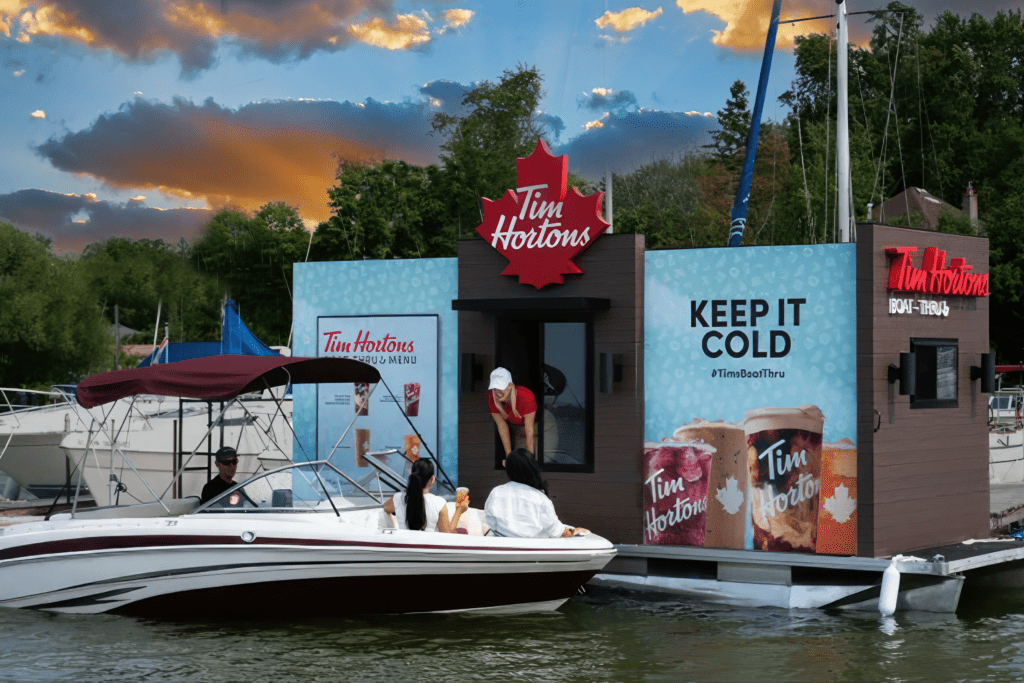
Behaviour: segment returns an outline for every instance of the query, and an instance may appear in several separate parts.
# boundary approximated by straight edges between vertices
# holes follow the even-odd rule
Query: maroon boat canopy
[[[375,383],[380,381],[379,371],[372,366],[355,360],[343,358],[266,357],[233,355],[217,355],[134,369],[121,370],[94,375],[80,382],[77,389],[77,402],[87,409],[122,398],[139,394],[149,394],[208,400],[227,400],[241,394],[287,384],[330,383],[354,382],[359,383]]]

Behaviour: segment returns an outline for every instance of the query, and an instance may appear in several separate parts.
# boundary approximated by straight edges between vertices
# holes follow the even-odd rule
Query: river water
[[[551,613],[515,616],[425,615],[254,622],[221,621],[165,622],[114,616],[72,616],[17,610],[0,610],[0,682],[219,681],[332,681],[447,681],[774,681],[1024,681],[1024,598],[1009,594],[964,597],[959,615],[900,614],[889,620],[867,613],[737,608],[592,590]]]

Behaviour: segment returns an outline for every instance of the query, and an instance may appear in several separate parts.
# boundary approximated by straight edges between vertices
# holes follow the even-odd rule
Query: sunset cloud
[[[409,13],[408,15],[398,15],[395,22],[391,24],[386,23],[383,19],[376,17],[362,24],[354,24],[347,28],[348,33],[356,39],[371,45],[391,50],[406,50],[418,44],[429,42],[430,37],[426,19]]]
[[[30,113],[31,118],[41,119],[45,119],[46,117],[45,111],[41,110],[36,110]]]
[[[686,14],[703,11],[713,15],[725,22],[725,28],[721,31],[713,31],[713,44],[740,50],[763,50],[771,16],[772,0],[741,0],[733,2],[722,2],[718,0],[676,0],[676,6]],[[780,24],[777,32],[776,47],[790,49],[795,46],[795,36],[811,33],[830,33],[834,22],[830,18],[793,24]],[[822,11],[822,4],[817,0],[798,0],[784,4],[781,19],[789,19],[823,15],[834,10],[831,3],[826,11]]]
[[[65,194],[35,189],[26,189],[0,196],[0,218],[24,230],[41,233],[53,239],[57,249],[64,251],[78,251],[88,244],[114,236],[129,237],[134,240],[145,238],[176,241],[179,236],[191,242],[197,238],[212,216],[212,212],[205,209],[162,209],[144,206],[137,198],[123,204],[96,200],[94,194]]]
[[[634,6],[617,13],[609,11],[594,21],[598,28],[610,28],[618,33],[627,32],[644,25],[662,14],[662,7],[652,12]]]
[[[52,36],[100,50],[109,50],[130,61],[150,61],[164,53],[174,53],[179,57],[184,75],[193,75],[214,65],[216,47],[223,41],[244,53],[276,62],[305,58],[318,51],[335,52],[358,40],[389,49],[409,49],[430,40],[427,13],[394,15],[392,0],[138,0],[122,3],[89,0],[0,0],[0,33],[26,43],[42,36]],[[469,10],[448,9],[444,14],[445,27],[463,26],[473,15]]]
[[[584,93],[584,97],[578,101],[580,107],[591,110],[597,110],[601,109],[614,110],[629,106],[635,106],[637,102],[635,95],[631,92],[627,90],[614,91],[606,88],[593,88],[590,94]]]
[[[444,12],[443,16],[446,23],[444,27],[438,33],[443,33],[450,29],[456,29],[461,27],[467,25],[474,15],[473,11],[465,9],[449,9]]]
[[[428,136],[431,118],[438,109],[455,113],[467,87],[443,80],[422,86],[420,99],[395,104],[368,99],[361,103],[283,100],[253,103],[237,109],[224,108],[211,100],[198,104],[179,98],[169,104],[137,99],[123,105],[119,111],[99,117],[89,128],[49,139],[35,149],[38,154],[59,170],[93,177],[114,188],[142,192],[155,189],[169,196],[205,201],[213,209],[231,205],[252,211],[271,201],[283,201],[298,208],[301,217],[314,224],[329,217],[326,190],[334,184],[338,159],[374,159],[385,157],[422,165],[437,162],[439,138]]]

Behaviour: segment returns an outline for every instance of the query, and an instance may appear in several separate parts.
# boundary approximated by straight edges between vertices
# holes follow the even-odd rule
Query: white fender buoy
[[[878,604],[878,609],[882,616],[890,616],[894,613],[896,608],[900,581],[900,572],[896,562],[903,557],[900,555],[895,555],[891,560],[890,564],[883,573],[881,588]]]

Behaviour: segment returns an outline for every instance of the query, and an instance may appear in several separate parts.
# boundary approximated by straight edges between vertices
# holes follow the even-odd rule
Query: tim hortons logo
[[[520,283],[534,286],[538,290],[550,284],[563,284],[565,274],[582,274],[574,261],[609,225],[599,216],[603,193],[599,192],[584,197],[575,186],[567,192],[567,156],[553,156],[542,138],[530,157],[517,159],[517,187],[515,192],[509,190],[496,202],[483,197],[483,220],[476,231],[510,262],[501,275],[518,276]]]
[[[887,254],[894,257],[890,265],[888,290],[929,293],[940,295],[969,296],[989,297],[989,278],[987,274],[977,274],[967,273],[973,266],[967,265],[964,258],[951,258],[949,268],[945,267],[946,251],[933,247],[927,247],[924,251],[921,269],[916,268],[911,265],[911,254],[918,248],[906,246],[885,249]]]

